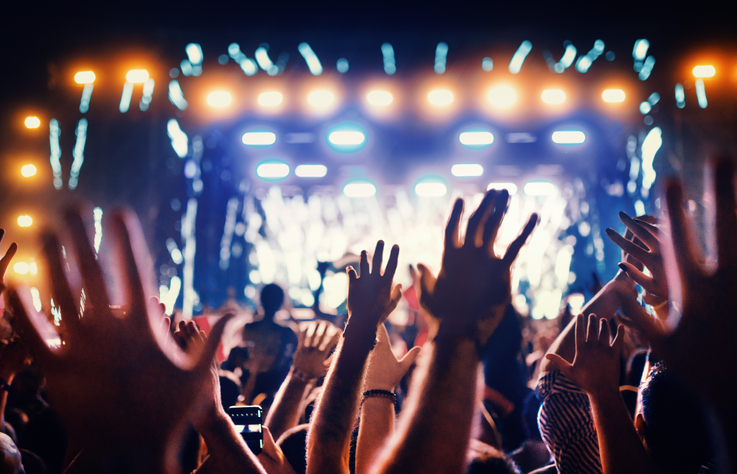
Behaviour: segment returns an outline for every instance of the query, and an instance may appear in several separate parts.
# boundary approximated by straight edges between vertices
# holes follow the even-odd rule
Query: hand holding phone
[[[232,406],[228,408],[227,412],[234,424],[236,429],[241,435],[252,452],[256,455],[261,454],[263,447],[263,426],[262,424],[263,412],[261,407],[257,405],[251,406]]]

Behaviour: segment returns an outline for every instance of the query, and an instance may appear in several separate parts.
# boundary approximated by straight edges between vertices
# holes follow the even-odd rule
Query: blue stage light
[[[282,161],[276,160],[269,160],[261,163],[256,167],[256,172],[259,177],[265,180],[280,180],[286,178],[290,172],[290,168],[288,164]]]
[[[586,138],[584,132],[577,130],[561,130],[553,132],[552,137],[552,141],[557,144],[571,145],[580,144],[584,143]]]

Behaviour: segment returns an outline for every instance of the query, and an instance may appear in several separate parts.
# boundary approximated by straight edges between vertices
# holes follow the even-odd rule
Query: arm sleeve
[[[538,382],[537,395],[541,402],[541,406],[538,416],[538,423],[543,440],[554,459],[559,473],[564,474],[572,473],[601,474],[602,470],[597,435],[593,420],[588,396],[559,371],[545,372]]]

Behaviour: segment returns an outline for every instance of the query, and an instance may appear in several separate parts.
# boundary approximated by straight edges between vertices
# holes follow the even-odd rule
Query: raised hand
[[[4,276],[8,266],[9,266],[11,260],[15,254],[17,250],[17,243],[12,243],[7,250],[4,256],[0,260],[0,294],[5,290],[4,280]],[[1,244],[5,234],[5,229],[0,229],[0,242]]]
[[[109,463],[120,462],[134,471],[165,471],[164,460],[178,435],[178,430],[194,406],[200,402],[203,384],[209,376],[213,358],[228,317],[224,318],[216,324],[202,354],[197,359],[174,353],[182,351],[172,343],[162,348],[165,334],[158,329],[161,325],[160,316],[152,317],[147,308],[145,276],[150,269],[150,261],[138,221],[133,215],[123,212],[113,213],[111,230],[116,250],[115,267],[124,289],[126,311],[115,315],[110,307],[101,271],[79,213],[70,212],[65,219],[73,241],[82,282],[87,299],[83,316],[77,306],[79,290],[73,291],[65,272],[56,234],[45,234],[44,245],[54,297],[60,306],[66,339],[59,350],[50,349],[41,335],[53,331],[45,317],[34,310],[28,291],[13,287],[9,289],[10,302],[32,352],[45,372],[51,401],[68,430],[71,445],[83,447],[87,453],[97,453],[99,462]]]
[[[701,264],[703,260],[683,205],[683,186],[673,180],[667,183],[665,192],[674,258],[666,261],[666,268],[674,270],[668,276],[671,293],[679,286],[682,300],[682,311],[679,319],[671,317],[665,325],[658,322],[633,300],[625,301],[625,310],[632,323],[649,339],[655,352],[675,371],[695,389],[702,393],[723,413],[733,413],[732,392],[724,387],[725,375],[737,365],[737,345],[734,340],[737,333],[737,318],[734,313],[737,306],[737,220],[734,179],[734,165],[727,159],[720,159],[715,167],[716,203],[716,216],[715,231],[717,239],[718,266],[710,272]]]
[[[368,368],[364,380],[364,390],[382,390],[393,391],[407,372],[414,362],[420,351],[420,347],[414,347],[409,351],[400,359],[397,358],[392,350],[389,336],[385,326],[381,325],[378,329],[377,334],[377,343],[370,356]]]
[[[575,335],[575,343],[576,351],[574,361],[570,363],[557,354],[550,353],[545,356],[550,362],[568,378],[583,390],[592,395],[619,393],[619,383],[620,356],[624,339],[624,327],[619,324],[615,338],[611,340],[608,320],[592,314],[588,318],[588,326],[584,315],[578,315],[576,320]]]
[[[385,320],[396,307],[401,297],[401,285],[392,286],[393,279],[397,266],[399,251],[398,245],[393,245],[383,276],[381,272],[383,257],[384,242],[380,240],[377,243],[370,268],[366,250],[361,252],[359,265],[360,275],[358,275],[353,267],[349,266],[346,271],[349,277],[348,308],[350,315],[349,325],[357,319],[369,327],[373,327],[372,332],[375,331],[376,326]]]
[[[420,272],[420,301],[425,309],[439,319],[453,332],[464,334],[475,334],[478,330],[478,323],[485,320],[487,339],[501,318],[505,305],[510,301],[511,282],[510,267],[537,223],[537,215],[533,214],[518,237],[512,242],[504,255],[500,258],[494,252],[494,243],[509,200],[509,193],[505,190],[489,190],[479,206],[469,219],[464,238],[459,235],[459,225],[464,205],[462,198],[456,201],[445,230],[445,241],[441,269],[436,279],[423,264],[417,265]]]
[[[327,372],[330,361],[328,357],[337,344],[340,338],[340,332],[330,323],[324,321],[308,325],[304,330],[300,332],[298,345],[293,357],[293,369],[298,375],[298,377],[304,380],[314,380],[324,376]]]

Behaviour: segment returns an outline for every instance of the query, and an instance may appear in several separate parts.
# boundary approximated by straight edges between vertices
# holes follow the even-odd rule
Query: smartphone
[[[263,439],[262,418],[263,412],[261,406],[254,405],[252,406],[232,406],[228,408],[227,412],[234,424],[236,429],[241,435],[253,453],[257,455],[261,453],[263,448]]]

